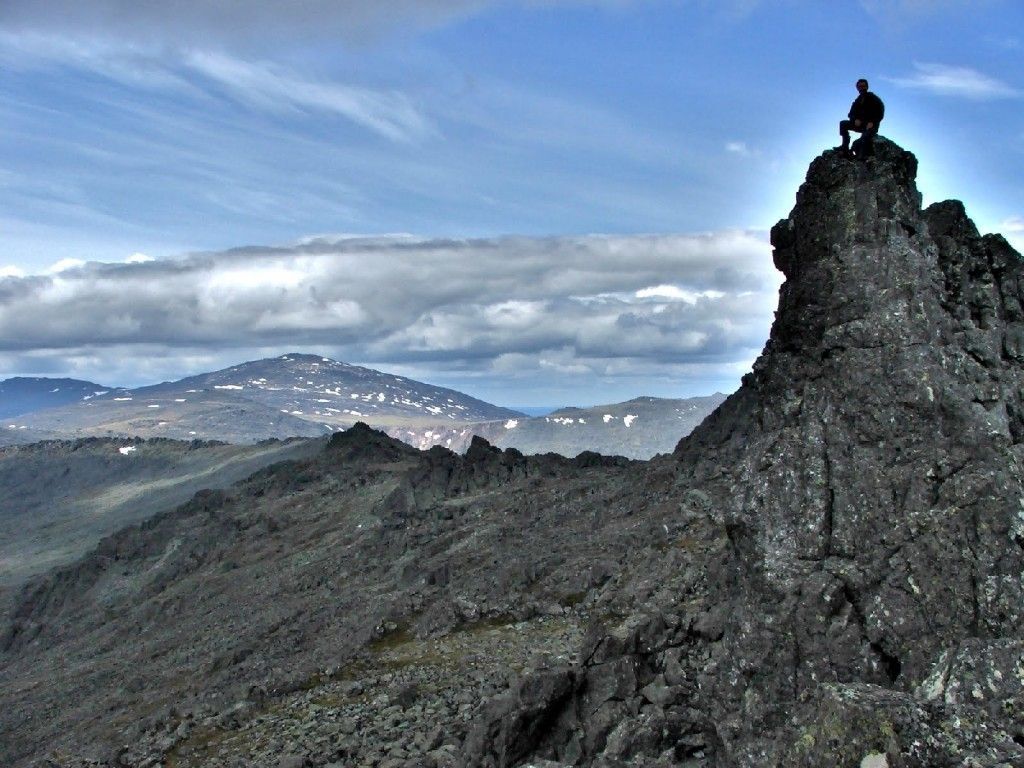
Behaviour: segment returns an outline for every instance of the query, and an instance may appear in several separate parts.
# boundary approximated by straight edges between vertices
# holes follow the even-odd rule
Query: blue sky
[[[863,75],[888,104],[883,133],[918,155],[924,201],[961,198],[983,231],[1001,231],[1020,247],[1024,226],[1024,4],[1014,1],[604,0],[523,1],[449,0],[179,2],[173,15],[152,0],[7,0],[0,9],[0,308],[0,375],[71,375],[111,384],[141,384],[294,350],[307,350],[418,377],[509,405],[593,404],[642,395],[681,396],[733,389],[767,337],[779,279],[771,268],[766,229],[787,213],[810,159],[837,141],[836,130]],[[121,306],[93,301],[141,283]]]

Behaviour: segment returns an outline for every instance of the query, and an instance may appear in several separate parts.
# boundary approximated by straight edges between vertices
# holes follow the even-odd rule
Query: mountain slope
[[[14,416],[44,409],[87,400],[110,391],[110,387],[104,387],[88,381],[60,378],[15,377],[0,381],[0,419],[7,419]]]
[[[240,444],[294,436],[314,437],[329,434],[334,428],[328,424],[315,423],[247,398],[234,391],[181,389],[154,393],[138,390],[124,390],[86,402],[27,414],[18,420],[19,426],[27,426],[29,432],[37,431],[66,438],[99,437],[193,439],[217,440]]]
[[[342,691],[356,667],[375,670],[374,697],[384,690],[375,679],[394,666],[385,655],[415,631],[430,637],[455,630],[453,641],[471,641],[477,631],[509,633],[517,621],[542,621],[537,644],[514,653],[524,665],[533,649],[582,635],[578,619],[561,613],[594,583],[603,583],[636,538],[635,522],[619,513],[634,492],[631,483],[611,482],[600,513],[591,512],[592,487],[631,470],[627,461],[586,456],[578,460],[503,454],[478,441],[463,458],[439,448],[425,453],[361,426],[336,435],[314,459],[272,466],[226,492],[203,492],[184,506],[110,537],[83,561],[27,587],[0,642],[5,660],[0,676],[10,694],[0,718],[0,758],[16,764],[38,749],[55,750],[67,764],[86,757],[114,761],[121,727],[134,722],[133,742],[145,749],[166,749],[178,766],[215,764],[206,746],[232,734],[211,723],[216,735],[201,724],[203,700],[226,712],[239,701],[250,715],[305,692],[312,680],[324,681],[319,694],[358,703],[363,694]],[[446,674],[441,663],[420,680],[425,687],[448,679],[445,708],[465,695],[494,692],[489,680]],[[254,764],[278,759],[284,719],[273,717],[251,737],[260,746]],[[51,654],[59,654],[65,667],[59,686],[39,685],[49,675]],[[608,531],[584,547],[579,542],[595,524]],[[135,765],[146,759],[133,747],[124,760]],[[538,556],[525,562],[519,557],[525,543]],[[139,707],[155,714],[155,720],[138,721]],[[504,653],[488,660],[488,666],[509,661]],[[102,710],[114,715],[93,720],[90,714]],[[179,735],[165,742],[166,725]],[[421,712],[422,726],[430,724],[430,712]],[[563,531],[552,538],[551,524]]]
[[[0,637],[0,683],[7,692],[0,716],[0,759],[18,767],[49,753],[61,764],[224,766],[237,764],[487,766],[860,766],[1024,765],[1024,633],[1024,531],[1021,444],[1024,265],[1001,237],[980,237],[957,202],[920,209],[914,156],[879,138],[874,161],[860,165],[829,150],[812,163],[792,214],[772,230],[776,262],[787,276],[770,339],[743,386],[668,455],[643,463],[584,454],[574,460],[497,450],[477,439],[463,457],[438,448],[422,453],[362,426],[334,436],[317,457],[269,468],[225,492],[199,494],[186,505],[110,537],[82,561],[33,582],[22,593]]]
[[[225,487],[251,474],[261,466],[316,451],[316,444],[271,442],[253,446],[159,440],[89,439],[74,441],[46,441],[27,446],[0,449],[0,551],[0,596],[32,575],[79,558],[110,533],[186,501],[199,489]]]
[[[680,438],[688,434],[726,398],[718,393],[710,396],[681,399],[643,397],[620,403],[583,408],[563,408],[541,417],[527,418],[522,416],[501,421],[458,426],[432,425],[416,429],[410,426],[384,429],[390,435],[423,450],[437,444],[459,453],[467,449],[473,436],[479,436],[498,448],[514,448],[527,454],[554,453],[571,457],[587,451],[647,460],[656,454],[670,452]]]

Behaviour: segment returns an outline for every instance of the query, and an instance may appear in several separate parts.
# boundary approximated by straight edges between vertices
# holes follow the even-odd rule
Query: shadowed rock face
[[[1024,327],[1021,258],[998,236],[980,237],[956,201],[920,209],[914,156],[879,138],[874,160],[862,165],[827,151],[812,163],[792,214],[771,231],[776,263],[786,276],[770,341],[740,389],[669,455],[642,464],[584,454],[574,460],[501,451],[478,439],[463,457],[438,448],[422,454],[361,426],[335,437],[316,458],[271,468],[224,493],[212,494],[108,539],[84,561],[28,586],[1,636],[0,685],[9,692],[0,721],[0,757],[18,766],[52,750],[69,766],[85,754],[109,765],[313,764],[441,766],[903,766],[1024,766],[1024,517],[1021,457]]]
[[[729,534],[731,555],[717,573],[713,599],[728,603],[734,620],[724,637],[731,657],[714,679],[725,734],[743,744],[737,754],[757,763],[760,730],[779,722],[792,702],[825,683],[867,682],[910,692],[928,676],[938,658],[968,638],[987,640],[1016,635],[1024,617],[1021,462],[1022,312],[1021,259],[1000,236],[980,237],[958,202],[938,203],[921,212],[914,182],[916,158],[885,141],[875,161],[864,166],[827,153],[812,163],[792,214],[772,229],[776,265],[786,274],[778,315],[765,351],[737,394],[675,452],[688,482],[705,489]]]

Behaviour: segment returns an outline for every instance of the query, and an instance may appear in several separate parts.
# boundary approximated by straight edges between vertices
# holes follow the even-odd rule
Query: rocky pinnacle
[[[792,743],[773,753],[773,733],[810,698],[837,696],[829,685],[869,684],[954,704],[964,697],[940,686],[921,689],[938,664],[949,664],[959,653],[994,654],[1009,641],[1019,643],[1024,609],[1024,499],[1021,483],[1024,326],[1021,258],[1000,235],[980,236],[959,202],[943,202],[920,211],[915,157],[889,141],[879,141],[877,156],[865,165],[828,151],[812,162],[792,213],[771,230],[775,264],[786,275],[770,340],[739,391],[675,451],[683,476],[712,497],[714,513],[729,534],[729,556],[716,568],[711,600],[728,606],[727,658],[707,676],[723,740],[736,748],[732,759],[749,765],[794,761]],[[973,693],[977,703],[997,710],[1007,690],[989,680]],[[830,753],[819,738],[803,745],[823,761]],[[1007,673],[1019,690],[1021,672]],[[837,719],[836,735],[851,725]]]

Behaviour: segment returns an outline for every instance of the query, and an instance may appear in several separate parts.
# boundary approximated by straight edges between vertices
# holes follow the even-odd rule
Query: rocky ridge
[[[914,156],[879,138],[874,159],[859,164],[828,150],[812,163],[792,214],[771,231],[776,263],[786,276],[770,340],[744,385],[669,455],[643,463],[584,454],[573,460],[498,450],[478,439],[462,457],[437,447],[423,454],[362,426],[335,436],[318,456],[269,468],[225,492],[198,494],[189,504],[110,537],[84,560],[27,586],[2,631],[0,759],[19,767],[48,756],[56,765],[501,766],[836,766],[840,767],[1024,766],[1024,519],[1020,463],[1024,273],[1020,256],[999,236],[980,237],[958,202],[920,208]]]
[[[970,758],[984,764],[1021,762],[1022,723],[1013,702],[1020,693],[1021,627],[1024,614],[1024,496],[1022,492],[1022,385],[1024,381],[1024,283],[1021,257],[998,235],[981,237],[958,201],[939,203],[920,211],[915,156],[886,141],[875,161],[851,164],[829,152],[812,163],[792,214],[772,229],[775,263],[786,275],[775,325],[765,351],[737,394],[675,453],[687,481],[704,489],[730,537],[730,557],[719,565],[711,598],[727,606],[733,619],[722,637],[728,652],[709,691],[717,703],[718,733],[738,764],[795,763],[798,746],[808,763],[875,750],[910,765],[958,764]],[[971,703],[950,682],[950,666],[974,667],[979,676]],[[947,727],[962,718],[963,733],[951,738]],[[784,722],[796,714],[802,724],[795,729]],[[897,734],[886,741],[871,726]]]

